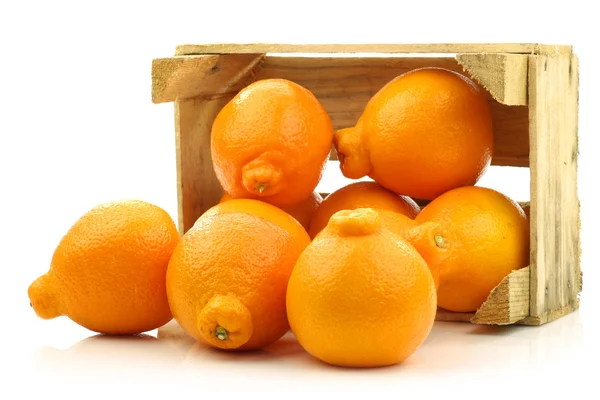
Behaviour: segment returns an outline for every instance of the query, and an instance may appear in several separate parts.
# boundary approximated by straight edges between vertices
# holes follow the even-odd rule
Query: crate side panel
[[[530,322],[539,324],[548,322],[578,307],[578,295],[581,286],[580,251],[580,219],[577,189],[578,125],[578,61],[575,55],[531,56],[529,63],[530,134],[531,150],[530,155],[531,169],[531,200],[530,204],[531,236]]]
[[[200,215],[209,208],[218,203],[223,193],[221,186],[216,177],[212,164],[210,149],[210,136],[212,124],[220,109],[233,97],[229,95],[212,99],[195,98],[175,101],[176,121],[178,206],[179,214],[179,231],[182,235],[192,226]]]
[[[413,57],[391,58],[371,57],[339,58],[272,57],[267,56],[261,64],[261,69],[255,73],[254,79],[283,78],[291,80],[305,87],[313,92],[330,115],[336,129],[354,126],[371,97],[387,83],[399,75],[414,69],[428,66],[444,68],[468,75],[454,57]],[[498,103],[488,92],[488,98],[494,122],[495,142],[495,150],[492,164],[527,167],[529,163],[529,118],[527,106],[509,106]],[[333,151],[331,159],[337,159],[336,155]],[[481,90],[486,90],[480,85]]]

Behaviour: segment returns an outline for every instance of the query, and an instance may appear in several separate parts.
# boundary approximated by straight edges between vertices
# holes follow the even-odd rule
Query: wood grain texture
[[[177,176],[178,200],[178,228],[181,235],[191,228],[200,215],[209,208],[218,203],[223,192],[214,172],[210,150],[210,136],[213,120],[224,105],[231,99],[231,95],[211,99],[195,98],[175,101],[176,139]]]
[[[504,278],[490,293],[487,299],[476,312],[470,322],[478,324],[484,324],[503,325],[512,324],[525,318],[529,315],[530,289],[529,277],[530,273],[529,266],[518,270],[514,271]]]
[[[245,54],[241,55],[208,55],[190,56],[155,59],[152,63],[152,103],[162,103],[196,97],[208,97],[218,95],[228,91],[233,87],[250,83],[251,72],[260,62],[264,56],[258,54]]]
[[[502,104],[509,105],[527,105],[527,77],[528,70],[527,68],[528,56],[520,54],[494,53],[473,53],[469,54],[457,54],[456,59],[469,73],[478,82],[490,93],[495,100]]]
[[[472,43],[468,44],[458,43],[414,44],[290,44],[256,43],[241,44],[237,43],[225,43],[223,44],[184,44],[176,47],[175,55],[204,54],[259,53],[385,53],[389,54],[396,53],[509,53],[530,54],[569,53],[573,50],[571,45],[548,45],[533,43]]]
[[[578,308],[578,294],[581,289],[580,246],[580,217],[577,187],[578,125],[578,58],[574,55],[531,56],[529,63],[529,88],[531,197],[530,206],[531,236],[530,323],[543,324]]]

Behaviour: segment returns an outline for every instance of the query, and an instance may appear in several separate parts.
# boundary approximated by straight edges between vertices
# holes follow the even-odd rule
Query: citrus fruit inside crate
[[[467,75],[486,92],[493,119],[494,147],[492,165],[528,168],[530,175],[530,201],[522,205],[530,221],[530,262],[528,267],[514,271],[492,290],[483,305],[474,313],[457,313],[438,309],[436,320],[463,321],[482,324],[512,324],[541,325],[578,309],[582,281],[580,263],[580,218],[577,188],[578,125],[578,59],[570,46],[514,43],[495,44],[355,44],[333,45],[235,44],[183,45],[177,47],[174,57],[155,59],[152,66],[152,99],[154,103],[175,102],[175,120],[179,232],[185,233],[203,212],[220,201],[223,192],[213,170],[210,151],[210,136],[212,124],[219,111],[245,86],[260,79],[283,78],[295,82],[311,91],[320,101],[330,116],[336,130],[355,125],[370,98],[387,83],[398,75],[422,67],[440,67]]]

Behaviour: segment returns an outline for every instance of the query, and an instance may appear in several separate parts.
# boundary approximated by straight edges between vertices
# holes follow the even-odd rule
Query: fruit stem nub
[[[228,339],[227,331],[226,329],[218,325],[215,331],[215,336],[220,340],[224,341]]]
[[[257,191],[260,195],[261,194],[265,191],[266,187],[266,184],[262,183],[258,183],[260,184],[257,184]]]
[[[434,235],[434,240],[438,248],[444,248],[446,247],[446,243],[442,235],[438,233]]]

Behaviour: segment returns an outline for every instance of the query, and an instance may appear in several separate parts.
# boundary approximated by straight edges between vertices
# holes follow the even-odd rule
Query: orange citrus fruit
[[[386,189],[377,183],[370,181],[352,183],[335,191],[326,197],[320,205],[313,217],[308,232],[312,239],[326,226],[331,216],[338,211],[343,210],[350,210],[358,208],[368,208],[385,209],[397,212],[413,218],[418,214],[420,208],[410,197],[400,196]]]
[[[452,249],[445,260],[440,265],[440,280],[438,294],[438,306],[451,311],[464,312],[476,311],[486,299],[492,289],[499,284],[506,275],[529,264],[529,223],[521,207],[503,194],[491,189],[480,187],[464,187],[449,191],[429,203],[416,218],[417,223],[434,222],[451,233],[453,237]]]
[[[245,350],[258,349],[274,342],[289,330],[285,304],[286,287],[291,272],[299,255],[310,242],[308,235],[299,223],[287,213],[270,204],[250,199],[235,199],[214,206],[201,216],[190,230],[183,235],[171,258],[167,272],[167,292],[173,316],[186,332],[197,339],[216,348]]]
[[[308,231],[309,226],[313,216],[323,200],[321,196],[318,192],[313,192],[312,195],[298,203],[279,207],[293,217]],[[225,192],[221,198],[220,203],[227,201],[232,199],[230,195]]]
[[[379,215],[382,226],[409,242],[419,253],[428,265],[435,283],[436,291],[439,285],[440,266],[446,259],[449,255],[453,246],[454,240],[452,233],[444,226],[436,222],[428,222],[420,223],[402,214],[392,211],[384,209],[374,209]]]
[[[93,208],[76,221],[61,240],[53,255],[49,271],[33,282],[28,291],[31,305],[39,317],[49,319],[64,315],[85,328],[105,334],[133,334],[148,331],[162,326],[172,318],[168,303],[165,286],[165,276],[170,257],[179,240],[179,234],[173,221],[167,212],[157,206],[141,201],[128,200],[105,203]]]
[[[320,180],[332,146],[333,130],[331,119],[313,94],[301,86],[285,79],[265,79],[253,83],[243,89],[219,112],[212,126],[211,139],[211,153],[215,173],[225,191],[234,198],[250,198],[259,199],[278,206],[295,204],[310,196]]]
[[[349,178],[357,179],[367,175],[388,189],[403,195],[430,200],[453,188],[475,184],[490,163],[493,151],[493,136],[491,112],[485,94],[468,78],[455,72],[438,68],[422,68],[404,74],[391,81],[372,97],[356,125],[336,132],[334,138],[342,173]]]
[[[287,308],[290,325],[301,346],[315,357],[327,363],[341,366],[364,367],[384,366],[399,363],[414,353],[427,337],[433,325],[436,312],[436,293],[433,279],[426,263],[413,246],[396,234],[383,227],[378,213],[372,209],[342,210],[333,215],[327,226],[302,253],[293,270],[287,289]]]

